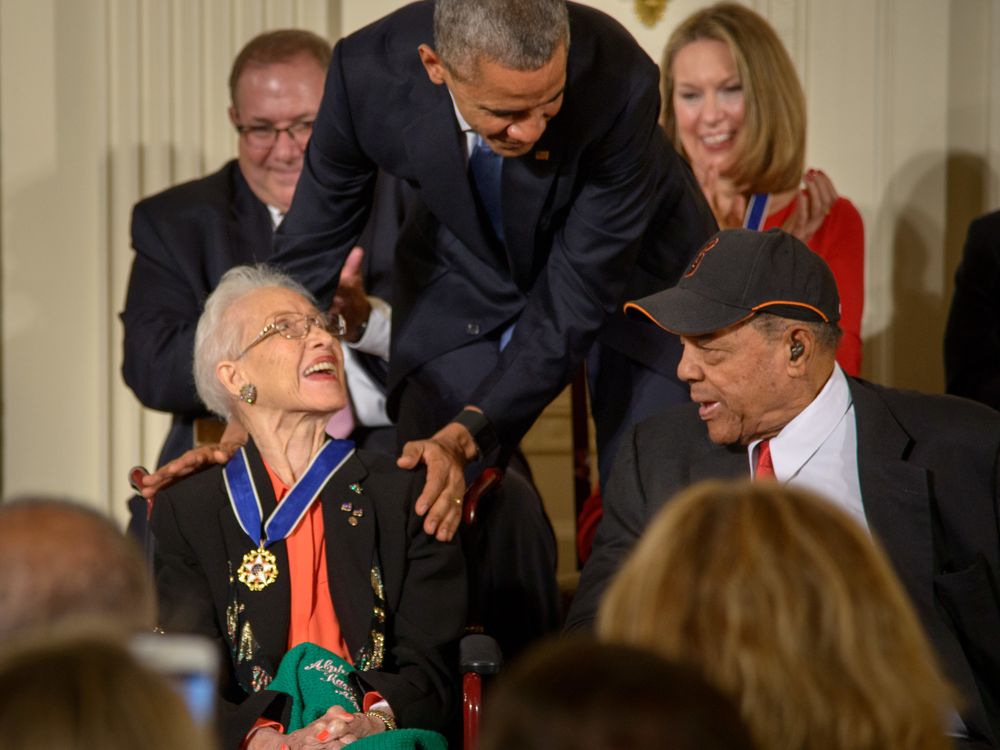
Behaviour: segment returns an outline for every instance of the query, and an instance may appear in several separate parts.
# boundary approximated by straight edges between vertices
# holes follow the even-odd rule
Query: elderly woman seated
[[[952,692],[943,679],[911,605],[882,550],[860,526],[832,504],[808,493],[769,482],[699,483],[668,502],[647,530],[606,594],[597,617],[600,639],[650,648],[669,658],[693,665],[736,701],[758,747],[773,750],[892,750],[912,748],[944,750],[952,745],[944,733],[954,709]]]
[[[194,375],[199,394],[208,407],[225,418],[240,420],[251,439],[225,466],[214,466],[158,494],[151,522],[156,541],[155,570],[162,629],[212,635],[224,652],[220,718],[225,748],[330,747],[398,727],[441,729],[451,717],[454,649],[464,625],[466,604],[464,564],[458,547],[427,535],[412,507],[425,479],[421,472],[401,471],[390,457],[355,450],[351,442],[331,439],[325,433],[327,421],[348,402],[342,378],[341,321],[330,322],[304,290],[288,277],[263,267],[230,269],[207,300],[196,332]]]

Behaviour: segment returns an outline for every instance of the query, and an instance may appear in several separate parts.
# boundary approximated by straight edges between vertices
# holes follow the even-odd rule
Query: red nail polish
[[[316,735],[316,739],[320,741],[324,741],[329,738],[330,734],[328,730],[325,729]]]

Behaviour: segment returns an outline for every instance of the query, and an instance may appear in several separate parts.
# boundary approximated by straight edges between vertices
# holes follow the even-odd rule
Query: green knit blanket
[[[269,688],[290,695],[292,706],[287,732],[295,731],[322,717],[330,707],[339,706],[352,713],[360,711],[349,676],[355,670],[352,665],[327,649],[311,643],[303,643],[288,651],[283,658]],[[365,737],[352,744],[352,748],[379,750],[447,750],[447,742],[443,736],[435,732],[417,729],[398,729]]]

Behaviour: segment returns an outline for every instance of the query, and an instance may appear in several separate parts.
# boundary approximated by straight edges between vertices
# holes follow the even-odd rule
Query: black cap
[[[629,316],[648,318],[665,330],[682,335],[699,335],[712,333],[764,312],[799,320],[834,323],[840,320],[840,302],[835,280],[825,261],[794,236],[777,229],[762,232],[735,229],[719,231],[702,247],[676,286],[625,304],[625,311]]]

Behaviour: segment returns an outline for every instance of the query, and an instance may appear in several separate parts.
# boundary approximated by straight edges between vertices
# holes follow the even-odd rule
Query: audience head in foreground
[[[341,343],[343,320],[332,323],[298,284],[274,270],[241,266],[228,271],[207,300],[195,336],[194,373],[199,395],[210,409],[245,426],[250,439],[224,466],[216,465],[158,493],[152,519],[161,627],[167,632],[194,632],[218,642],[227,663],[220,697],[226,747],[275,748],[283,743],[296,747],[308,737],[335,743],[382,732],[395,726],[427,729],[444,728],[450,716],[453,670],[448,656],[464,628],[466,593],[462,555],[456,543],[442,543],[424,533],[414,506],[425,475],[398,468],[393,457],[355,449],[351,441],[331,440],[325,430],[331,416],[346,405]],[[302,663],[331,663],[353,678],[325,681],[323,690],[344,686],[344,694],[317,693],[300,686],[317,672],[300,670]],[[281,720],[282,728],[253,728],[263,715]],[[380,694],[377,711],[363,710],[365,695]]]
[[[661,750],[750,750],[755,746],[733,703],[703,679],[697,671],[662,659],[652,651],[619,644],[600,643],[582,637],[544,643],[525,655],[510,671],[503,674],[490,698],[479,747],[484,750]]]
[[[829,502],[809,493],[772,482],[708,482],[693,486],[668,503],[647,530],[606,593],[598,617],[599,637],[654,650],[666,657],[691,664],[737,701],[759,747],[774,750],[834,749],[949,748],[944,732],[954,696],[940,673],[922,628],[884,553],[856,523]]]
[[[0,704],[0,730],[4,746],[24,750],[135,750],[209,750],[213,747],[206,731],[196,726],[179,694],[162,676],[139,664],[120,640],[110,639],[86,629],[46,633],[45,638],[24,640],[0,653]]]
[[[64,500],[36,497],[26,497],[0,503],[0,641],[75,619],[96,619],[123,633],[152,628],[155,621],[155,598],[146,566],[134,541],[122,534],[109,519],[86,507]]]

